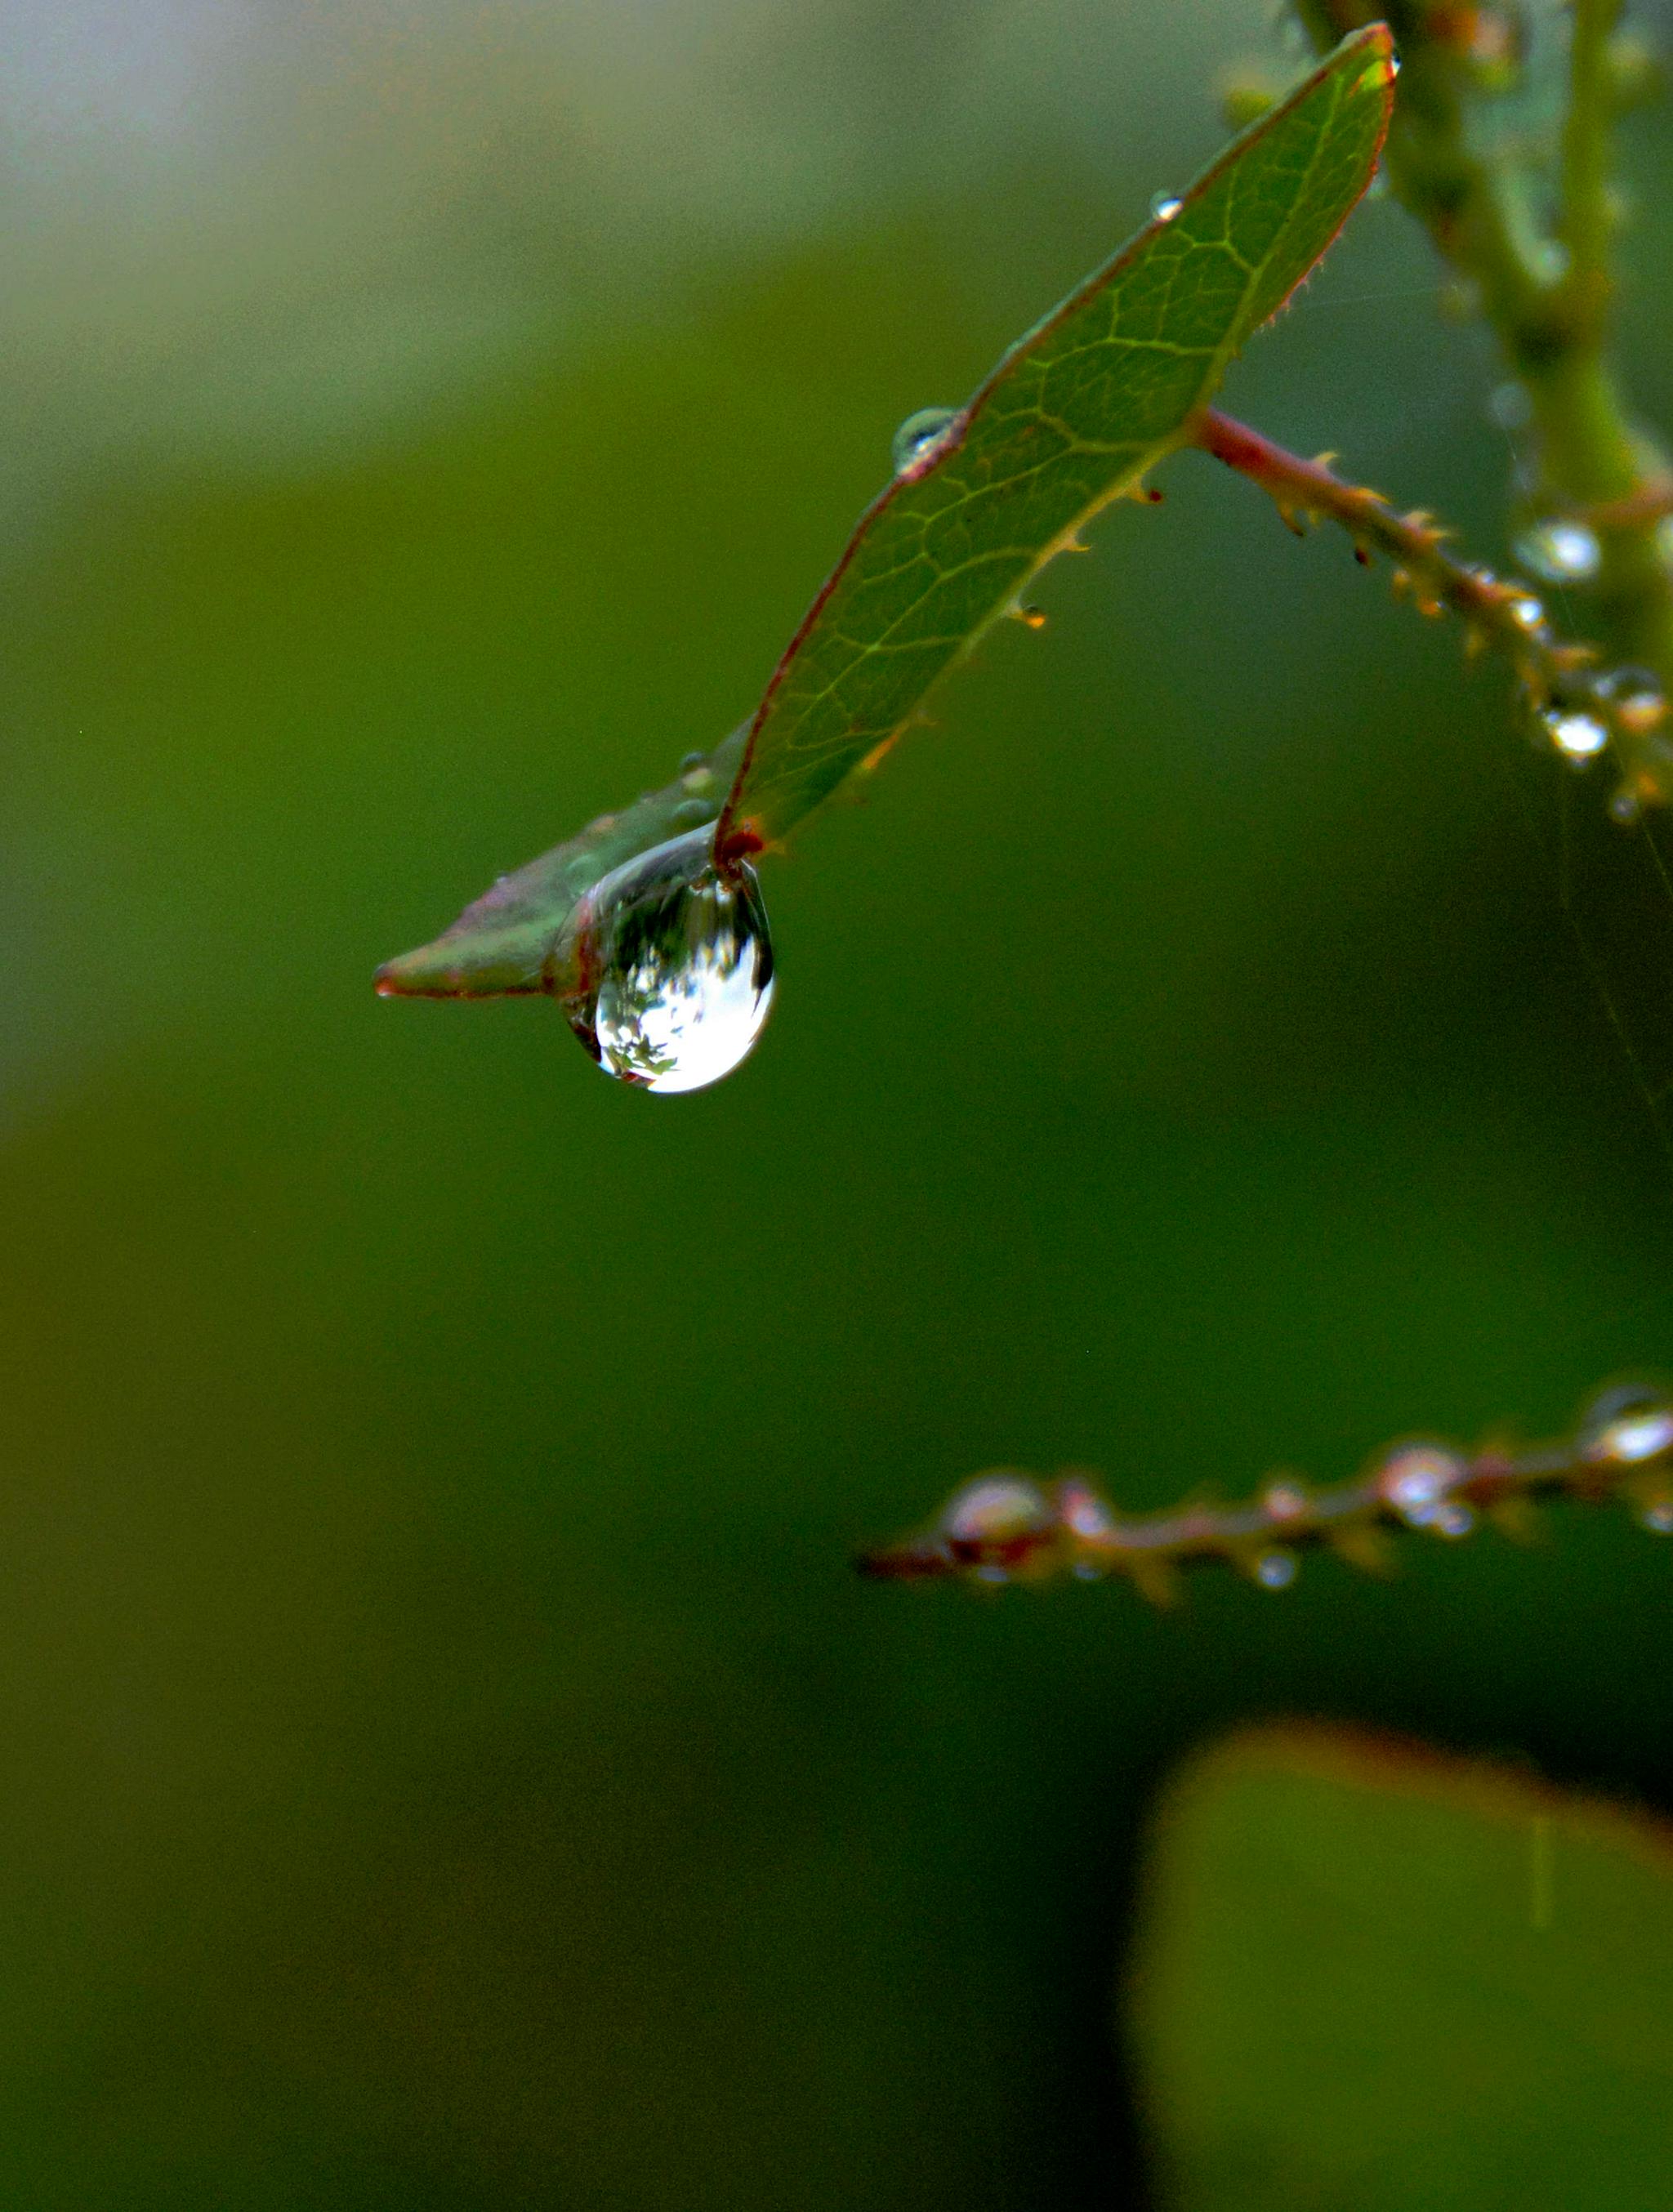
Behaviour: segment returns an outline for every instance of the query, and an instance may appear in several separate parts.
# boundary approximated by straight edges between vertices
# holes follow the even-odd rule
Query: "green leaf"
[[[1351,37],[1299,91],[1236,142],[1189,191],[1171,219],[1154,221],[1012,349],[970,400],[928,466],[906,471],[873,503],[780,664],[751,726],[745,761],[721,828],[748,823],[763,842],[782,836],[876,749],[895,738],[934,682],[1013,606],[1036,574],[1100,507],[1135,489],[1217,390],[1231,358],[1288,297],[1327,248],[1369,181],[1390,112],[1389,34],[1380,26]]]
[[[1353,35],[1287,100],[1234,142],[1167,217],[1158,217],[1009,351],[943,436],[905,467],[868,510],[777,667],[752,721],[700,768],[496,884],[441,940],[380,970],[383,992],[462,996],[566,988],[577,902],[610,869],[690,827],[708,796],[732,785],[715,833],[721,856],[745,854],[779,838],[901,734],[930,690],[1100,507],[1136,489],[1147,471],[1181,441],[1244,340],[1281,307],[1328,246],[1368,183],[1389,119],[1392,76],[1390,35],[1380,24]]]
[[[1205,2212],[1659,2212],[1673,2199],[1673,1844],[1648,1820],[1552,1790],[1503,1771],[1348,1733],[1268,1729],[1232,1741],[1191,1766],[1163,1804],[1147,1880],[1129,2024],[1171,2206]]]

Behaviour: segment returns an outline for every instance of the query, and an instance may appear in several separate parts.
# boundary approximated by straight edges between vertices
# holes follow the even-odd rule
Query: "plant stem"
[[[1418,0],[1297,0],[1298,14],[1326,45],[1387,9],[1404,64],[1387,157],[1392,188],[1447,260],[1475,289],[1530,410],[1530,475],[1518,489],[1530,510],[1582,519],[1598,535],[1600,562],[1587,597],[1611,656],[1649,667],[1664,693],[1673,687],[1673,575],[1657,528],[1673,474],[1654,443],[1633,421],[1609,355],[1613,220],[1609,191],[1609,134],[1615,105],[1609,48],[1621,0],[1573,0],[1567,109],[1560,149],[1559,237],[1549,236],[1539,212],[1545,184],[1530,155],[1526,132],[1502,126],[1500,104],[1522,72],[1519,59],[1495,60],[1482,52],[1484,28],[1496,26],[1513,54],[1514,15],[1488,0],[1468,8]],[[1642,751],[1633,764],[1635,789],[1646,802],[1673,799],[1673,754]]]
[[[1562,143],[1562,191],[1561,234],[1570,259],[1565,282],[1576,325],[1595,324],[1600,338],[1613,289],[1609,253],[1611,228],[1608,170],[1611,93],[1607,66],[1609,41],[1620,15],[1620,0],[1573,0],[1570,62],[1570,98]]]
[[[1196,1504],[1145,1516],[1121,1516],[1083,1473],[1070,1473],[1049,1486],[1013,1470],[995,1470],[964,1484],[928,1530],[862,1556],[861,1571],[880,1579],[968,1578],[979,1583],[1125,1577],[1156,1603],[1174,1601],[1179,1570],[1229,1563],[1268,1589],[1287,1587],[1301,1549],[1326,1547],[1369,1571],[1386,1571],[1392,1563],[1389,1534],[1407,1528],[1457,1540],[1484,1518],[1524,1541],[1536,1532],[1537,1502],[1560,1497],[1597,1503],[1625,1500],[1649,1532],[1673,1534],[1673,1404],[1662,1391],[1631,1384],[1602,1392],[1568,1437],[1517,1451],[1495,1444],[1470,1454],[1442,1441],[1422,1440],[1390,1446],[1362,1475],[1334,1487],[1311,1490],[1290,1474],[1272,1477],[1255,1498],[1237,1505]]]
[[[1558,640],[1550,629],[1542,603],[1524,583],[1504,581],[1445,551],[1443,532],[1423,511],[1397,514],[1378,493],[1344,482],[1329,469],[1327,457],[1306,460],[1217,410],[1208,409],[1192,424],[1193,442],[1264,489],[1293,529],[1303,517],[1328,519],[1348,532],[1362,561],[1374,547],[1396,562],[1396,587],[1409,593],[1420,611],[1436,617],[1449,606],[1462,617],[1472,647],[1494,647],[1510,661],[1530,709],[1567,757],[1581,765],[1611,739],[1627,771],[1625,811],[1659,795],[1667,708],[1659,690],[1626,684],[1591,668],[1592,649]]]

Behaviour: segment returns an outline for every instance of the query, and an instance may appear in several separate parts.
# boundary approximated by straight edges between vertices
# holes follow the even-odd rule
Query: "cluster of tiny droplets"
[[[1545,690],[1541,678],[1524,669],[1523,683],[1536,732],[1572,768],[1583,771],[1608,750],[1613,738],[1645,738],[1667,719],[1667,703],[1657,679],[1649,670],[1619,666],[1598,676],[1577,668],[1566,670],[1554,693]],[[1520,540],[1518,550],[1526,563],[1554,582],[1579,581],[1595,575],[1602,556],[1597,536],[1587,525],[1553,520],[1536,526]],[[1512,619],[1530,643],[1549,652],[1553,645],[1544,603],[1532,590],[1524,590],[1506,603]],[[1643,805],[1640,790],[1630,780],[1620,786],[1609,806],[1617,822],[1635,823]],[[1491,587],[1498,583],[1490,570],[1473,570],[1475,582]]]
[[[1472,1534],[1481,1516],[1471,1490],[1492,1514],[1542,1488],[1592,1498],[1618,1494],[1632,1504],[1640,1526],[1653,1534],[1673,1534],[1673,1398],[1642,1385],[1623,1385],[1600,1394],[1566,1443],[1536,1452],[1524,1462],[1494,1454],[1477,1460],[1442,1440],[1411,1439],[1389,1448],[1360,1480],[1335,1492],[1316,1492],[1288,1474],[1271,1478],[1250,1505],[1224,1510],[1205,1507],[1124,1521],[1089,1479],[1077,1474],[1049,1485],[1019,1471],[997,1470],[975,1478],[955,1493],[926,1540],[881,1560],[910,1560],[914,1571],[963,1573],[983,1583],[1042,1578],[1063,1569],[1081,1580],[1126,1573],[1153,1594],[1163,1590],[1171,1565],[1188,1558],[1220,1557],[1237,1565],[1259,1587],[1277,1592],[1293,1585],[1299,1570],[1294,1542],[1321,1540],[1354,1555],[1353,1538],[1380,1520],[1454,1542]]]

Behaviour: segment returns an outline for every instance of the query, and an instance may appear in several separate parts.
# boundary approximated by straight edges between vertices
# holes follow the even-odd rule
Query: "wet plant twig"
[[[1439,1439],[1408,1439],[1387,1448],[1354,1480],[1315,1490],[1288,1473],[1271,1477],[1256,1497],[1236,1505],[1195,1504],[1136,1516],[1120,1514],[1084,1471],[1069,1471],[1049,1483],[1008,1468],[987,1472],[964,1484],[927,1529],[861,1555],[860,1571],[879,1579],[961,1578],[979,1584],[1128,1577],[1145,1597],[1164,1606],[1177,1600],[1181,1571],[1215,1564],[1230,1565],[1267,1589],[1281,1590],[1295,1580],[1301,1551],[1324,1547],[1370,1572],[1391,1571],[1396,1533],[1416,1530],[1456,1542],[1486,1521],[1524,1542],[1537,1532],[1540,1501],[1560,1498],[1627,1504],[1649,1533],[1673,1534],[1673,1395],[1656,1385],[1627,1382],[1601,1391],[1567,1437],[1518,1450],[1494,1442],[1472,1453]]]
[[[1576,521],[1593,535],[1585,569],[1558,579],[1584,583],[1606,657],[1647,667],[1664,695],[1673,686],[1673,559],[1659,524],[1668,511],[1669,461],[1631,410],[1610,350],[1620,205],[1610,186],[1610,143],[1615,114],[1634,96],[1617,30],[1621,0],[1575,0],[1567,10],[1567,94],[1559,132],[1551,128],[1548,80],[1555,74],[1559,10],[1548,7],[1538,20],[1515,0],[1295,0],[1295,13],[1314,40],[1328,44],[1373,16],[1387,16],[1402,62],[1400,95],[1384,156],[1391,188],[1451,269],[1457,294],[1475,304],[1496,337],[1509,379],[1503,425],[1517,446],[1517,500],[1524,524]],[[1673,800],[1673,750],[1655,744],[1622,749],[1629,787],[1638,805]]]
[[[1212,407],[1195,418],[1193,442],[1264,489],[1290,527],[1299,532],[1310,520],[1329,520],[1347,532],[1362,563],[1375,549],[1393,561],[1396,590],[1409,595],[1420,612],[1435,617],[1449,608],[1463,617],[1468,650],[1496,649],[1509,661],[1537,730],[1573,764],[1584,767],[1613,744],[1625,772],[1615,805],[1627,817],[1660,797],[1673,752],[1661,733],[1669,715],[1665,698],[1649,677],[1596,667],[1596,649],[1555,637],[1542,600],[1530,586],[1461,561],[1445,550],[1445,533],[1424,510],[1397,514],[1380,494],[1348,483],[1332,472],[1329,454],[1306,460]]]

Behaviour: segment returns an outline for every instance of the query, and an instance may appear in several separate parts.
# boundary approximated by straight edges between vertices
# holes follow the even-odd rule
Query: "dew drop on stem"
[[[1384,1459],[1376,1475],[1378,1493],[1410,1527],[1432,1526],[1445,1506],[1449,1489],[1464,1477],[1465,1468],[1456,1454],[1443,1446],[1420,1443],[1396,1447]]]
[[[1519,562],[1543,580],[1555,584],[1587,582],[1596,576],[1601,565],[1601,546],[1597,534],[1588,525],[1571,520],[1551,518],[1535,524],[1518,539],[1515,549]]]
[[[1585,766],[1606,748],[1609,741],[1608,727],[1599,718],[1586,712],[1547,710],[1539,717],[1542,730],[1558,751],[1574,766]]]
[[[579,987],[563,1000],[571,1028],[606,1073],[641,1088],[672,1094],[697,1090],[730,1073],[749,1054],[768,1015],[773,994],[773,957],[764,906],[754,872],[744,862],[722,871],[714,861],[712,830],[704,826],[638,856],[600,879],[586,900],[574,950]]]
[[[1603,1464],[1637,1465],[1673,1450],[1673,1402],[1648,1385],[1629,1383],[1615,1387],[1600,1395],[1581,1420],[1579,1442],[1583,1457]]]
[[[1049,1502],[1038,1483],[1021,1474],[998,1473],[976,1478],[956,1492],[943,1510],[941,1533],[953,1544],[974,1547],[1018,1542],[1050,1529],[1054,1517]]]

